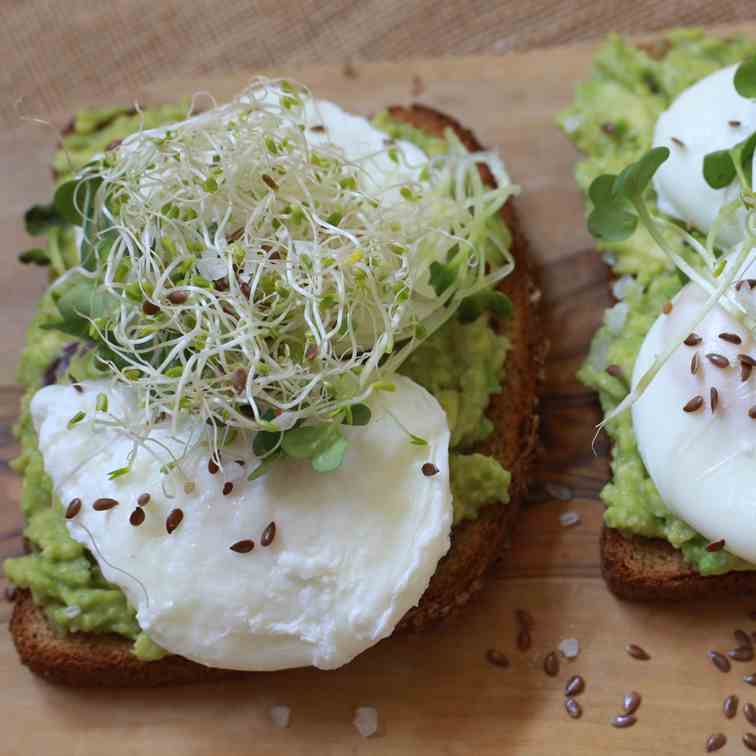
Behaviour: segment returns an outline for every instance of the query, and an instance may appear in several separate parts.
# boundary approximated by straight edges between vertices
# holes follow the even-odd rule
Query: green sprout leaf
[[[430,264],[430,283],[439,297],[448,288],[453,284],[456,278],[456,271],[449,265],[435,261]]]
[[[50,259],[46,250],[39,248],[32,248],[19,254],[18,258],[21,263],[26,264],[34,264],[40,266],[46,266],[50,264]]]
[[[333,423],[325,423],[317,425],[301,426],[285,432],[281,444],[282,451],[289,456],[296,459],[311,459],[332,445],[337,439],[341,437],[341,433],[337,425]]]
[[[363,426],[369,424],[372,414],[370,409],[366,404],[358,403],[347,408],[344,420],[344,424],[356,426]]]
[[[638,221],[637,215],[631,211],[626,199],[618,194],[616,190],[618,177],[610,174],[605,174],[596,178],[592,183],[589,189],[589,197],[595,206],[588,219],[588,230],[598,240],[611,242],[624,240],[630,237],[635,231]]]
[[[756,98],[756,56],[741,63],[736,70],[734,77],[734,85],[736,90],[742,97],[749,98]]]
[[[70,430],[83,420],[86,416],[86,412],[80,410],[72,416],[69,420],[66,427]]]
[[[348,441],[343,436],[335,439],[333,443],[321,451],[312,458],[312,467],[318,472],[329,472],[334,470],[340,466],[344,458],[348,445]]]
[[[118,478],[122,477],[126,475],[130,472],[130,467],[126,466],[110,471],[108,475],[109,480],[114,480]]]
[[[730,185],[736,176],[736,168],[730,150],[718,150],[705,155],[703,163],[703,176],[709,186],[715,189],[720,189]]]
[[[264,430],[258,432],[253,439],[253,451],[258,458],[262,459],[267,457],[273,453],[280,444],[283,433],[279,432],[269,431]]]
[[[424,447],[428,446],[428,441],[422,437],[410,433],[410,444],[417,446]]]
[[[52,227],[66,225],[66,221],[58,212],[54,203],[46,205],[35,205],[28,209],[24,216],[25,227],[28,234],[34,236],[45,234]]]
[[[72,336],[85,340],[90,340],[90,320],[109,317],[115,310],[117,306],[117,300],[105,291],[96,287],[93,281],[86,279],[80,279],[59,298],[56,303],[61,316],[61,320],[43,324],[39,327],[48,330],[59,330]]]
[[[640,199],[658,169],[669,158],[670,150],[666,147],[656,147],[647,152],[642,158],[626,167],[617,177],[614,187],[614,194],[623,195],[629,200]]]
[[[732,158],[735,164],[740,164],[748,184],[748,188],[751,189],[753,178],[753,158],[756,147],[756,131],[746,139],[736,145],[732,150]]]
[[[264,458],[258,466],[252,471],[248,477],[248,481],[253,481],[261,477],[270,470],[275,462],[280,456],[277,452]]]

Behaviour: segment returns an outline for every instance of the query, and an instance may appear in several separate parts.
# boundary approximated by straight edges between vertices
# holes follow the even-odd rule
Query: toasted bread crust
[[[486,508],[477,520],[464,522],[453,529],[451,549],[441,562],[418,606],[409,611],[397,629],[420,629],[449,614],[454,608],[462,606],[481,585],[481,576],[500,555],[526,491],[528,472],[534,456],[538,423],[536,412],[537,392],[546,346],[540,335],[532,303],[535,291],[527,257],[527,244],[518,224],[514,205],[510,200],[502,210],[502,216],[513,234],[513,254],[517,262],[516,269],[499,287],[512,299],[514,317],[502,326],[513,345],[507,359],[505,384],[502,392],[492,398],[487,414],[496,427],[495,435],[477,450],[496,457],[512,474],[509,506],[494,505]],[[21,660],[35,673],[53,682],[81,686],[150,686],[219,680],[255,674],[206,667],[177,656],[169,656],[154,662],[142,662],[132,655],[130,641],[115,635],[71,634],[58,638],[28,591],[18,591],[10,626],[12,636]],[[416,105],[389,108],[391,116],[439,137],[450,127],[469,150],[480,150],[481,146],[471,132],[449,117],[430,108]],[[483,180],[492,185],[495,181],[487,167],[480,165]]]
[[[602,574],[607,585],[614,594],[620,598],[633,601],[681,601],[725,595],[744,595],[756,593],[756,571],[736,571],[714,576],[704,576],[694,570],[685,561],[681,552],[665,540],[626,535],[620,531],[606,527],[602,528],[601,543],[601,564]]]

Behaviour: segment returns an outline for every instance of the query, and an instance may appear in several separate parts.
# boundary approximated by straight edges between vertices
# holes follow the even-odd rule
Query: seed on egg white
[[[230,495],[233,490],[233,483],[230,481],[228,481],[224,483],[222,491],[223,495],[226,496]]]
[[[180,508],[176,508],[171,511],[166,519],[166,529],[168,534],[172,534],[180,524],[183,519],[183,512]]]
[[[424,476],[429,477],[435,476],[439,471],[437,467],[433,463],[427,462],[422,465],[421,470]]]
[[[686,338],[683,343],[688,346],[695,346],[701,343],[702,337],[695,333],[690,333]]]
[[[116,500],[111,498],[98,498],[93,505],[93,509],[96,511],[105,511],[114,508],[120,503]]]
[[[707,544],[706,549],[708,552],[713,553],[720,551],[725,547],[726,543],[725,539],[720,539],[718,540]]]
[[[692,355],[690,366],[690,370],[691,374],[695,375],[697,373],[699,365],[699,357],[697,352]]]
[[[710,387],[710,404],[712,413],[716,412],[718,406],[719,400],[719,395],[718,390],[714,387]]]
[[[79,512],[81,510],[82,502],[81,498],[75,497],[77,498],[72,499],[68,505],[65,512],[65,518],[70,519],[74,518]]]
[[[751,419],[756,419],[756,405],[753,406],[748,409],[748,414]]]
[[[151,495],[148,493],[143,493],[138,497],[137,502],[138,507],[145,507],[149,503],[151,499]]]
[[[136,507],[132,512],[129,518],[129,521],[132,526],[137,527],[141,525],[145,520],[145,511],[140,507]]]
[[[718,335],[721,340],[737,345],[739,345],[743,342],[740,336],[734,333],[723,332]]]
[[[270,546],[275,538],[276,532],[276,523],[272,521],[266,526],[263,532],[261,538],[261,545],[264,547]]]
[[[722,369],[726,368],[730,366],[730,362],[728,358],[723,355],[716,353],[707,353],[706,358],[715,366]]]
[[[233,544],[229,547],[233,552],[244,554],[251,552],[254,548],[255,544],[252,539],[243,539]]]
[[[691,398],[683,407],[683,412],[690,413],[698,411],[702,407],[704,403],[704,399],[700,394]]]

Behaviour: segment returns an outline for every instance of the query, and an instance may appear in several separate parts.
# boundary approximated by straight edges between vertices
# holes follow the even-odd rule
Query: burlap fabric
[[[157,78],[213,73],[231,69],[255,70],[266,66],[292,63],[391,60],[429,56],[501,52],[587,40],[611,31],[642,32],[680,24],[710,25],[756,19],[756,2],[741,0],[578,0],[516,0],[512,2],[405,0],[151,0],[0,0],[0,95],[2,127],[18,125],[18,100],[24,112],[56,119],[89,99],[100,101],[113,92],[130,92]]]

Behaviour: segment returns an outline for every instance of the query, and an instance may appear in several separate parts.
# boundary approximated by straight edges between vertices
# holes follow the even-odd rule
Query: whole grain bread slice
[[[517,263],[515,270],[499,287],[512,299],[514,317],[496,326],[507,334],[512,346],[507,358],[504,385],[501,393],[493,397],[487,412],[496,429],[492,437],[476,450],[496,457],[512,474],[509,506],[493,505],[484,509],[479,519],[464,522],[453,528],[451,549],[441,562],[418,606],[408,612],[397,629],[422,629],[464,605],[481,585],[482,576],[501,554],[526,491],[529,470],[534,456],[538,423],[537,410],[537,390],[546,348],[533,305],[537,298],[527,254],[526,240],[520,228],[513,203],[509,201],[502,211],[502,216],[513,234],[513,253]],[[254,674],[209,668],[177,656],[169,656],[155,662],[141,662],[131,652],[131,642],[115,635],[71,634],[58,636],[27,591],[18,591],[9,627],[20,658],[33,672],[53,682],[81,686],[150,686],[218,680]],[[431,108],[416,105],[389,109],[392,116],[433,136],[442,136],[447,128],[451,128],[469,150],[480,150],[481,146],[473,134],[451,118]],[[480,165],[483,180],[493,185],[496,181],[486,166]]]

